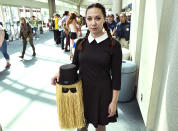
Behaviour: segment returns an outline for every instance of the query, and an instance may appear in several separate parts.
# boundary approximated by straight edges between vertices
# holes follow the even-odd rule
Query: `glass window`
[[[12,13],[13,21],[19,21],[18,10],[18,8],[16,7],[11,7]]]

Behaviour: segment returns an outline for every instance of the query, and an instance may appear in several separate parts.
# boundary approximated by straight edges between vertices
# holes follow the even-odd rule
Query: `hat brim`
[[[76,83],[80,81],[81,80],[78,75],[77,78],[73,81],[60,81],[60,78],[58,82],[56,79],[56,83],[60,85],[71,85]]]

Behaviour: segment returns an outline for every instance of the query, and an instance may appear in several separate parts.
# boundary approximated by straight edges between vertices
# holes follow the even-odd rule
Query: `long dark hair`
[[[101,9],[101,10],[103,14],[104,18],[106,18],[106,12],[105,8],[102,4],[98,3],[94,3],[96,4],[92,4],[87,7],[85,14],[87,14],[88,9],[95,8]],[[108,27],[106,23],[106,21],[103,25],[103,26],[106,31],[108,35],[111,40],[111,43],[109,43],[109,47],[113,48],[112,47],[114,46],[114,42],[112,36]],[[90,32],[88,29],[87,32],[85,36],[81,42],[79,44],[77,48],[79,49],[77,50],[82,50],[82,46],[83,44],[87,39],[90,33]]]
[[[75,13],[71,13],[69,17],[66,22],[66,25],[69,26],[69,24],[73,21],[71,20],[76,20],[76,14]]]

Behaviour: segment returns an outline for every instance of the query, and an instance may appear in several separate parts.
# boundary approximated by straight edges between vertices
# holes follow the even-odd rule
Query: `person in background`
[[[53,29],[54,33],[54,40],[55,40],[57,45],[61,43],[61,31],[59,31],[59,28],[58,23],[60,19],[60,15],[58,14],[55,15],[54,24],[54,29],[53,27],[54,31]]]
[[[117,24],[115,20],[114,21],[114,16],[115,15],[112,14],[108,15],[108,19],[107,24],[109,29],[111,33],[111,35],[115,35],[114,34],[116,30],[116,26]]]
[[[54,34],[55,22],[55,17],[56,13],[54,13],[52,18],[50,19],[51,27],[50,27]],[[54,36],[54,41],[56,41],[55,37]]]
[[[77,29],[77,23],[76,14],[75,13],[71,13],[69,17],[66,22],[66,24],[70,31],[70,37],[71,41],[70,52],[70,59],[74,58],[73,57],[73,53],[74,49],[73,50],[74,40],[77,39],[77,34],[78,30]]]
[[[23,59],[24,57],[25,52],[26,50],[27,42],[29,42],[32,48],[33,52],[32,56],[36,56],[35,48],[33,42],[33,35],[31,25],[30,27],[29,23],[27,23],[25,18],[23,17],[20,18],[21,23],[20,32],[19,39],[21,39],[22,37],[23,42],[23,46],[22,55],[20,56],[19,57]]]
[[[82,30],[81,30],[83,23],[83,17],[84,16],[80,15],[76,18],[79,18],[77,19],[78,27],[78,32],[80,33],[79,36],[82,37]]]
[[[117,18],[119,17],[118,13],[115,13],[115,20],[117,23]]]
[[[114,34],[117,40],[121,43],[121,47],[124,48],[125,48],[129,49],[129,45],[130,33],[130,24],[126,19],[126,15],[125,13],[121,13],[120,16],[120,21],[117,25],[115,34]]]
[[[120,21],[120,16],[117,16],[116,19],[116,23],[119,23]],[[117,26],[117,25],[116,24],[116,26]]]
[[[61,47],[63,51],[64,48],[64,39],[65,37],[63,35],[64,29],[62,25],[62,19],[59,19],[58,22],[58,29],[60,33],[61,45],[62,43]],[[64,14],[63,15],[64,17]]]
[[[0,131],[2,131],[2,127],[0,123]]]
[[[68,29],[64,26],[66,26],[66,22],[70,14],[69,11],[65,11],[64,14],[63,18],[62,19],[62,27],[63,29],[61,33],[62,38],[61,39],[62,46],[61,46],[63,50],[64,48],[64,40],[66,37],[65,51],[66,52],[68,52],[69,51],[68,46],[70,46],[70,38]]]
[[[88,30],[84,38],[78,40],[76,46],[74,56],[72,63],[76,65],[76,66],[79,71],[79,76],[82,81],[83,96],[84,106],[84,114],[86,121],[86,126],[80,129],[77,129],[77,131],[88,131],[88,125],[93,124],[97,131],[106,131],[106,125],[112,122],[116,122],[118,117],[117,108],[118,96],[120,91],[121,85],[121,75],[122,57],[122,53],[120,43],[113,39],[106,23],[106,11],[103,5],[97,3],[88,6],[86,10],[86,22],[88,26]],[[59,72],[51,79],[52,85],[55,85],[55,80],[59,81],[60,77]]]
[[[127,21],[130,22],[131,22],[131,15],[127,15]]]
[[[5,67],[6,69],[10,67],[11,65],[9,60],[10,60],[9,54],[7,52],[7,42],[5,38],[5,31],[1,22],[0,23],[0,51],[1,51],[3,55],[6,60],[6,66]]]
[[[79,33],[79,37],[82,37],[82,33],[81,29],[83,22],[83,17],[76,11],[73,12],[76,14],[77,25],[77,29],[80,34]]]
[[[34,17],[36,16],[32,16],[31,20],[31,24],[33,28],[32,28],[34,35],[36,39],[39,39],[38,30],[38,22],[37,18]]]

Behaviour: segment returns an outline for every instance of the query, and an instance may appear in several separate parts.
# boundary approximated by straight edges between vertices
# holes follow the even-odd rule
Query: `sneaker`
[[[7,63],[5,67],[6,69],[9,68],[10,68],[11,64],[9,63]]]
[[[32,56],[36,56],[36,52],[35,54],[34,52]]]
[[[65,50],[65,52],[70,52],[70,50]]]
[[[24,57],[25,56],[20,56],[18,57],[23,59]]]

